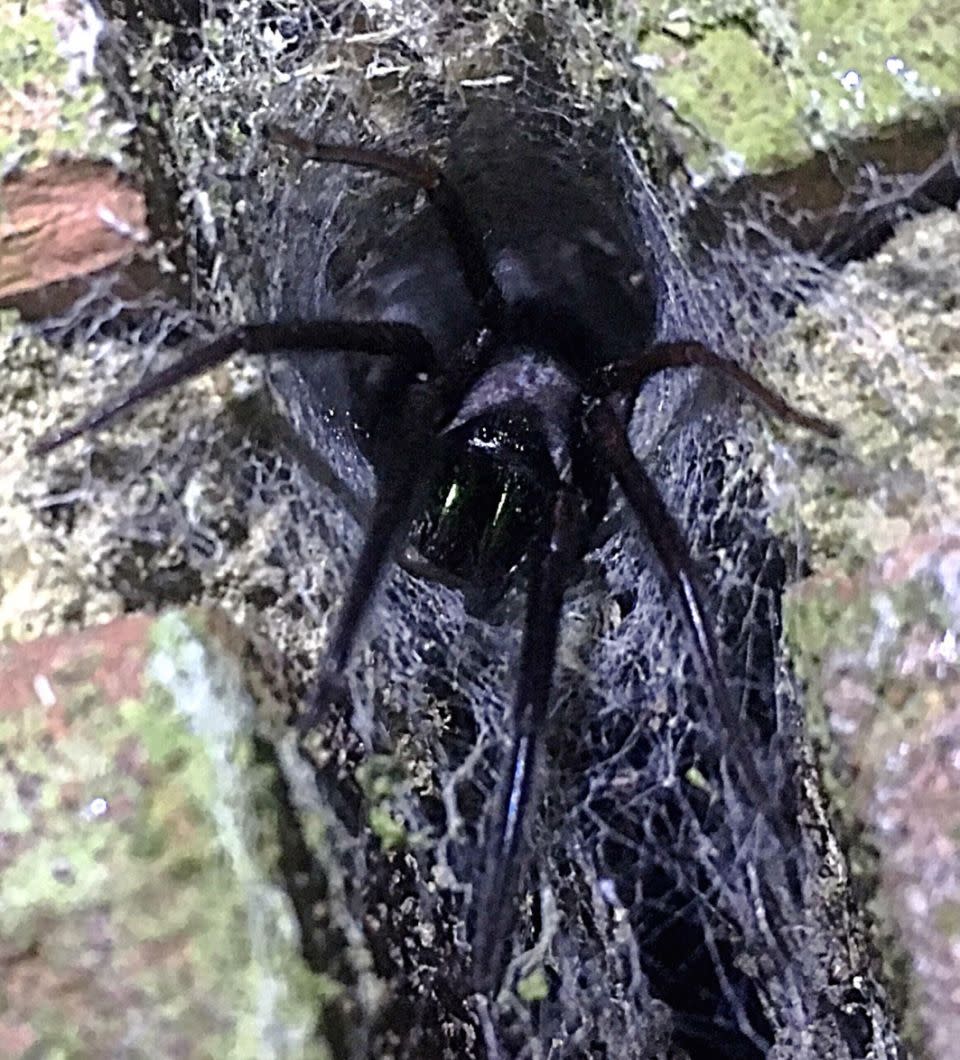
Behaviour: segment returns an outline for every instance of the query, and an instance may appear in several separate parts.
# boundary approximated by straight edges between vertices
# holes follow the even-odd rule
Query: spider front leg
[[[578,492],[561,486],[555,498],[544,558],[536,566],[528,591],[517,686],[512,719],[513,734],[510,757],[486,849],[484,872],[478,891],[477,916],[473,944],[473,977],[475,990],[487,995],[496,984],[501,967],[504,942],[509,933],[515,916],[514,899],[525,865],[525,845],[531,807],[535,808],[543,740],[555,662],[563,596],[581,554],[585,524],[585,502]]]
[[[272,140],[293,148],[312,161],[344,164],[355,168],[372,170],[396,177],[420,188],[424,191],[456,253],[465,283],[488,325],[495,323],[501,318],[504,308],[503,295],[493,276],[484,248],[482,237],[469,216],[461,193],[440,168],[428,158],[411,156],[353,145],[311,141],[286,128],[268,125],[266,132]]]
[[[341,351],[400,358],[408,363],[412,371],[434,369],[435,363],[433,349],[420,331],[412,325],[391,322],[330,320],[256,324],[240,326],[211,341],[202,343],[165,368],[150,374],[118,397],[101,405],[71,427],[52,432],[33,446],[34,455],[44,455],[78,437],[104,428],[138,405],[171,389],[181,383],[204,374],[223,363],[241,349],[253,354],[286,356],[294,352],[326,355]]]
[[[780,394],[765,385],[740,366],[721,357],[704,344],[694,341],[656,343],[639,353],[636,357],[606,365],[596,374],[595,385],[598,392],[605,395],[628,390],[635,391],[643,382],[662,371],[674,368],[701,367],[727,377],[776,417],[833,439],[841,437],[841,430],[835,424],[791,406]]]
[[[216,367],[240,349],[263,355],[286,355],[295,352],[323,355],[343,351],[395,358],[406,365],[411,379],[396,417],[391,460],[382,477],[368,533],[309,707],[298,720],[302,729],[315,722],[323,701],[341,693],[340,683],[354,645],[359,627],[378,585],[384,567],[393,557],[397,542],[411,522],[434,465],[423,456],[437,450],[439,429],[449,396],[437,385],[415,381],[415,374],[429,379],[436,367],[433,349],[417,327],[400,322],[335,320],[245,325],[191,350],[167,368],[151,374],[123,394],[96,409],[70,428],[53,433],[35,445],[34,452],[43,455],[82,435],[102,429],[139,404]]]
[[[344,700],[343,674],[352,654],[362,622],[373,599],[386,567],[394,558],[425,498],[444,445],[441,428],[451,398],[437,382],[413,382],[401,397],[394,423],[381,425],[393,442],[388,464],[381,474],[371,521],[319,675],[305,711],[297,721],[301,731],[307,731],[315,723],[329,700]]]

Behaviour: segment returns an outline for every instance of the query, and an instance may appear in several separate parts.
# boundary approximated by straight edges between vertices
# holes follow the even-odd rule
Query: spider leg
[[[561,485],[554,502],[551,526],[543,560],[536,566],[528,592],[517,688],[513,711],[513,736],[508,768],[504,772],[507,782],[502,788],[485,855],[484,874],[478,891],[477,916],[473,945],[473,973],[475,990],[486,995],[495,985],[500,971],[504,941],[512,927],[514,897],[524,866],[525,839],[530,809],[536,805],[536,790],[553,673],[564,591],[580,556],[584,527],[584,501],[578,493]]]
[[[467,288],[479,307],[488,325],[498,320],[503,309],[503,297],[490,269],[480,234],[469,217],[461,194],[438,166],[429,159],[363,147],[311,141],[285,128],[269,125],[267,135],[277,142],[296,149],[306,157],[315,161],[344,164],[358,168],[369,169],[395,176],[422,189],[433,207],[457,255]]]
[[[586,411],[585,424],[603,459],[613,474],[652,546],[672,588],[679,599],[682,617],[694,644],[694,656],[718,716],[720,730],[731,743],[732,762],[756,810],[763,814],[780,837],[786,840],[790,830],[777,811],[777,794],[761,776],[743,733],[744,721],[733,708],[720,660],[719,647],[699,579],[682,534],[655,484],[633,453],[624,427],[606,399],[595,399]]]
[[[433,384],[417,382],[410,385],[401,401],[401,407],[389,432],[395,443],[380,479],[369,527],[314,688],[309,696],[307,708],[296,721],[302,732],[306,731],[317,721],[328,702],[346,700],[342,677],[350,658],[362,622],[378,588],[384,570],[394,558],[416,514],[420,509],[445,442],[438,437],[438,424],[447,406],[447,395]]]
[[[628,389],[634,389],[647,379],[660,372],[671,368],[702,367],[726,376],[764,408],[777,417],[830,438],[839,438],[842,432],[838,426],[817,416],[803,412],[790,404],[778,393],[765,385],[740,366],[721,357],[700,342],[664,342],[651,345],[634,359],[615,362],[602,367],[596,376],[600,392],[606,395]]]
[[[123,394],[95,409],[73,426],[50,434],[35,444],[33,454],[44,455],[80,436],[103,428],[140,403],[158,395],[180,383],[205,373],[223,362],[240,349],[256,354],[327,353],[347,351],[402,358],[410,363],[412,369],[430,371],[436,366],[431,346],[416,326],[398,322],[330,320],[326,321],[258,324],[238,327],[189,351],[171,365],[147,376]]]

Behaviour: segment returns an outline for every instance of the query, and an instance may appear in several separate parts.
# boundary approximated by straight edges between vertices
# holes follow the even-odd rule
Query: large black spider
[[[386,566],[396,558],[450,455],[476,449],[543,500],[539,548],[532,549],[509,754],[504,768],[480,886],[473,942],[473,976],[475,988],[486,993],[495,986],[525,859],[525,833],[536,797],[564,591],[588,545],[588,536],[606,512],[611,481],[615,481],[652,546],[680,610],[715,724],[737,782],[776,834],[790,832],[758,770],[727,689],[714,628],[690,553],[653,480],[632,451],[625,426],[641,383],[664,370],[697,367],[722,375],[778,417],[833,438],[840,433],[831,423],[799,411],[745,370],[695,341],[657,342],[657,279],[623,234],[623,224],[584,185],[543,166],[535,216],[499,217],[500,227],[516,232],[491,248],[489,215],[471,208],[468,194],[430,160],[356,146],[310,142],[285,129],[270,128],[270,138],[314,160],[386,172],[423,190],[455,260],[441,281],[456,292],[441,309],[460,318],[458,341],[448,342],[455,329],[432,326],[411,302],[409,269],[397,278],[376,319],[337,318],[243,325],[199,346],[70,427],[40,440],[34,451],[44,454],[108,424],[135,405],[225,361],[236,352],[363,355],[353,384],[357,418],[367,434],[379,485],[364,544],[301,724],[307,729],[332,697],[343,696],[342,678]]]

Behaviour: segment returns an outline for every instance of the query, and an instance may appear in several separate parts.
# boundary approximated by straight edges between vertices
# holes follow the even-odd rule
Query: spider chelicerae
[[[607,507],[614,481],[656,555],[691,642],[695,662],[736,780],[775,833],[788,832],[760,775],[727,689],[714,628],[689,549],[652,478],[632,451],[626,427],[639,386],[661,371],[699,367],[721,375],[774,415],[833,439],[840,433],[832,424],[796,409],[748,372],[696,341],[656,341],[657,297],[655,279],[623,233],[623,220],[575,178],[543,166],[534,210],[498,219],[509,235],[490,240],[490,211],[477,210],[467,187],[428,159],[358,146],[311,142],[286,129],[270,127],[269,139],[320,163],[338,163],[388,174],[424,192],[454,265],[443,276],[460,331],[437,329],[411,309],[410,270],[402,268],[379,315],[246,324],[196,346],[176,361],[34,447],[42,454],[107,425],[138,404],[220,364],[240,350],[256,354],[343,355],[366,366],[355,383],[379,484],[365,539],[310,698],[297,723],[307,730],[332,698],[345,696],[343,678],[386,567],[395,560],[452,456],[474,448],[543,498],[537,545],[531,551],[510,748],[505,756],[476,903],[477,920],[473,935],[474,988],[488,993],[496,984],[525,860],[528,823],[535,808],[564,594]]]

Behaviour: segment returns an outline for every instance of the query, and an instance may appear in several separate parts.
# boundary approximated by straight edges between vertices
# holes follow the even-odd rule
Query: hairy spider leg
[[[765,816],[782,841],[788,841],[790,829],[777,809],[776,793],[769,791],[758,770],[749,746],[743,735],[744,721],[732,707],[720,659],[719,647],[696,571],[680,530],[655,484],[633,452],[626,430],[617,415],[604,398],[592,400],[585,416],[585,424],[652,546],[668,580],[680,601],[682,618],[695,646],[694,656],[710,693],[709,698],[719,715],[720,729],[735,753],[733,760],[747,793],[758,812]]]
[[[311,141],[286,128],[269,125],[266,130],[269,137],[277,142],[294,148],[308,158],[316,161],[345,164],[352,167],[373,170],[398,177],[422,189],[434,209],[459,260],[461,271],[468,290],[479,308],[485,324],[489,325],[501,319],[504,307],[503,295],[492,274],[481,237],[468,215],[460,193],[439,167],[429,159],[356,146]]]
[[[243,326],[200,346],[167,368],[150,375],[113,402],[101,406],[68,430],[55,432],[35,445],[34,452],[44,454],[83,434],[103,428],[136,405],[218,365],[240,349],[263,354],[302,352],[315,353],[341,351],[403,357],[413,369],[429,375],[436,366],[434,352],[420,330],[408,324],[384,321],[290,322]],[[469,219],[458,191],[432,162],[355,146],[313,143],[284,128],[268,127],[269,136],[304,153],[310,159],[378,170],[421,186],[438,215],[456,252],[465,282],[487,323],[500,319],[504,299],[488,265],[481,238]],[[319,700],[342,693],[340,681],[362,620],[385,564],[390,560],[398,537],[411,520],[416,487],[429,479],[423,474],[422,449],[404,446],[405,461],[396,458],[385,474],[364,547],[335,631],[327,663],[302,724],[315,717]],[[426,419],[410,416],[406,438],[437,442],[437,432],[423,429],[451,401],[437,393],[418,410]],[[472,353],[479,355],[488,336],[481,336]]]
[[[406,390],[397,436],[403,440],[382,477],[364,545],[317,684],[299,724],[304,728],[315,722],[321,702],[344,695],[340,683],[362,621],[386,563],[391,559],[398,539],[410,525],[433,465],[424,463],[423,453],[436,453],[442,418],[452,399],[451,387],[413,381]],[[170,366],[148,376],[119,397],[94,410],[73,427],[52,434],[34,445],[34,453],[45,454],[84,434],[104,428],[137,405],[219,365],[240,349],[263,355],[292,353],[327,354],[341,351],[397,358],[405,362],[411,373],[428,380],[436,366],[434,351],[417,327],[398,321],[327,321],[259,324],[239,327],[185,354]]]
[[[696,573],[680,531],[666,507],[656,487],[632,452],[624,427],[605,400],[596,400],[587,414],[587,424],[634,513],[643,526],[668,577],[680,599],[682,616],[696,647],[698,663],[720,717],[722,731],[732,740],[743,782],[753,802],[761,812],[773,804],[743,734],[744,721],[734,711],[719,660],[719,649]],[[631,359],[606,365],[597,372],[593,383],[603,395],[626,390],[635,391],[643,382],[662,371],[674,368],[700,367],[727,377],[774,416],[833,439],[841,437],[839,426],[796,408],[737,364],[723,358],[698,341],[655,343]],[[773,823],[779,832],[783,826],[779,813]]]
[[[385,568],[396,557],[401,539],[405,537],[417,512],[422,506],[445,445],[441,430],[452,403],[458,403],[458,394],[448,385],[429,381],[411,383],[400,400],[400,410],[387,427],[394,444],[390,451],[388,464],[380,473],[373,512],[345,599],[340,607],[335,628],[307,707],[296,722],[302,731],[308,731],[316,722],[329,701],[347,702],[343,674],[349,662],[361,624],[373,599]]]
[[[409,362],[412,371],[432,369],[435,363],[433,349],[417,327],[400,322],[331,320],[311,322],[271,323],[241,326],[195,348],[167,367],[149,375],[118,397],[99,406],[71,427],[54,431],[33,446],[33,454],[44,455],[80,436],[102,429],[139,404],[163,393],[182,382],[206,373],[240,350],[263,355],[287,355],[292,352],[327,354],[342,351],[403,358]]]
[[[635,390],[646,380],[662,371],[673,368],[701,367],[726,376],[776,417],[832,439],[840,438],[842,431],[838,426],[817,416],[805,412],[788,403],[779,393],[766,386],[737,364],[721,357],[698,341],[654,343],[634,358],[605,365],[595,376],[601,393],[609,394],[625,390]]]
[[[513,737],[505,783],[501,789],[486,851],[484,872],[479,889],[473,947],[473,973],[475,990],[486,995],[494,987],[501,963],[504,942],[513,924],[515,895],[524,867],[524,846],[529,808],[537,804],[536,789],[553,677],[564,592],[582,553],[585,525],[585,497],[579,492],[561,484],[555,496],[544,558],[535,565],[528,588],[518,678],[513,709]]]

